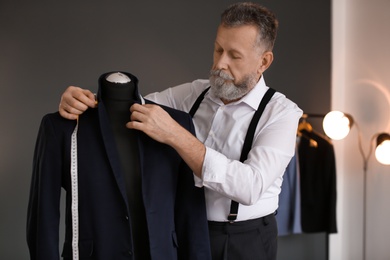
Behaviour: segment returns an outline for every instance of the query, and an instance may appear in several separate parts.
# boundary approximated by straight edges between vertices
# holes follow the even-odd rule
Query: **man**
[[[127,128],[141,130],[157,141],[170,145],[176,150],[193,171],[196,185],[205,188],[206,202],[213,259],[276,259],[277,243],[277,229],[274,213],[278,206],[278,199],[284,171],[294,153],[297,124],[303,112],[282,94],[277,92],[271,98],[257,124],[250,150],[245,160],[239,160],[249,124],[268,89],[263,74],[274,60],[272,51],[277,32],[278,22],[274,14],[265,8],[255,3],[236,3],[226,9],[222,14],[214,45],[214,58],[209,80],[198,80],[149,95],[146,98],[171,107],[188,112],[204,90],[210,86],[193,117],[197,138],[182,128],[157,105],[134,105],[130,108],[131,120],[127,124]],[[69,119],[75,119],[89,107],[94,107],[94,96],[90,91],[76,87],[68,87],[62,97],[59,107],[62,116]],[[238,213],[229,211],[233,200],[239,203]]]

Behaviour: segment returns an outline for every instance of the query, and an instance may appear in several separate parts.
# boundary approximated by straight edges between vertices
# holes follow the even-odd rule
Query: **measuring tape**
[[[78,119],[74,130],[71,136],[71,192],[72,198],[71,203],[72,225],[72,250],[73,260],[79,260],[79,249],[78,245],[79,239],[79,225],[78,202],[78,171],[77,148],[77,139],[78,123]]]

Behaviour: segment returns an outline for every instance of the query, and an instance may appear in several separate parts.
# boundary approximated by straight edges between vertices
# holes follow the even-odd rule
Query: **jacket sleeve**
[[[35,148],[33,159],[33,166],[27,217],[27,242],[31,259],[37,259],[41,260],[50,259],[59,259],[59,231],[60,209],[60,203],[62,176],[62,158],[61,143],[52,121],[53,117],[46,115],[42,119],[37,138]]]
[[[204,189],[195,186],[193,174],[190,168],[182,161],[180,168],[179,180],[178,182],[176,200],[176,215],[175,219],[176,223],[176,230],[178,242],[178,259],[185,260],[206,260],[211,259],[211,255],[209,237],[205,202]],[[192,119],[189,118],[188,130],[195,135],[194,127],[192,123]]]

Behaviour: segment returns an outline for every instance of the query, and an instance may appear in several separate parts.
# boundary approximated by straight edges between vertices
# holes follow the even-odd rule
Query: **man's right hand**
[[[88,109],[88,107],[95,108],[97,105],[94,94],[90,91],[86,89],[81,89],[83,88],[73,86],[69,86],[61,96],[61,100],[59,106],[59,112],[61,116],[67,119],[74,120],[78,118],[78,116]]]

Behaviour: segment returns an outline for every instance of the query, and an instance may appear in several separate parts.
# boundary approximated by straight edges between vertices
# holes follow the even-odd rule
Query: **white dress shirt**
[[[276,92],[266,107],[258,123],[255,133],[252,147],[245,162],[241,163],[239,159],[249,124],[262,98],[268,89],[262,76],[253,90],[237,102],[225,105],[220,99],[213,96],[210,91],[206,94],[193,119],[197,137],[206,147],[206,153],[202,170],[202,179],[195,177],[196,186],[205,186],[205,192],[208,220],[217,221],[226,221],[229,214],[231,199],[240,203],[238,212],[237,221],[258,218],[273,213],[278,208],[278,197],[281,187],[283,174],[295,151],[296,133],[298,122],[302,114],[302,110],[297,105],[280,93]],[[184,84],[156,93],[149,94],[146,98],[155,102],[188,112],[201,92],[210,85],[208,80],[196,80],[191,83]]]

